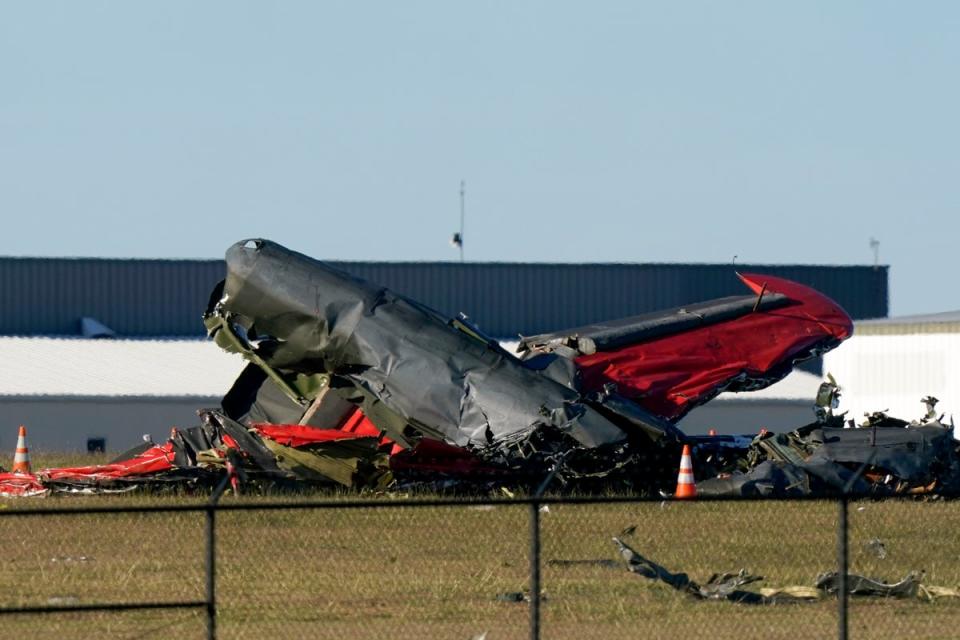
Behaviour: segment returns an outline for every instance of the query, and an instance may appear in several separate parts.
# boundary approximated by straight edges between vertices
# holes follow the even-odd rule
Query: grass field
[[[486,631],[488,640],[527,638],[528,604],[498,601],[496,595],[528,588],[528,513],[525,506],[474,506],[345,510],[224,512],[217,515],[219,638],[469,638]],[[553,505],[541,515],[544,589],[542,636],[546,638],[835,638],[837,602],[830,597],[811,604],[753,607],[720,602],[697,602],[603,561],[618,560],[611,538],[628,525],[638,525],[627,541],[645,556],[703,582],[713,573],[745,568],[766,578],[759,586],[812,585],[818,573],[835,569],[837,506],[829,502],[691,503],[607,505]],[[201,599],[204,595],[204,521],[201,513],[0,517],[5,552],[0,563],[2,606]],[[858,502],[850,506],[851,571],[893,581],[916,569],[926,570],[926,583],[954,587],[960,584],[960,503]],[[100,613],[17,616],[3,619],[4,630],[28,638],[204,638],[202,611]],[[850,614],[852,638],[955,638],[960,620],[960,601],[853,600]],[[0,509],[46,506],[201,502],[201,496],[132,496],[68,497],[2,502]],[[865,544],[872,538],[882,539],[889,554],[881,560]]]

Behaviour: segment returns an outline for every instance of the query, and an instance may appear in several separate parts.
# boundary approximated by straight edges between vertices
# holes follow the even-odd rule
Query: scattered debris
[[[912,571],[899,582],[890,584],[855,574],[848,574],[846,578],[847,591],[850,595],[907,598],[916,598],[923,575],[923,571]],[[840,576],[836,571],[818,575],[815,587],[829,594],[835,594],[839,589],[839,582]]]
[[[874,538],[867,541],[865,544],[866,549],[872,554],[879,559],[886,559],[887,555],[887,550],[883,541],[878,538]]]
[[[827,380],[820,384],[815,401],[814,410],[817,423],[822,424],[828,424],[834,417],[833,411],[838,408],[841,391],[832,374],[828,373]]]
[[[928,601],[933,601],[945,598],[955,598],[960,599],[960,590],[947,587],[922,584],[918,586],[918,596],[922,599]]]
[[[327,485],[374,491],[416,489],[498,491],[510,498],[519,490],[590,491],[621,490],[649,496],[670,496],[681,450],[691,450],[692,469],[684,462],[676,494],[761,496],[926,494],[938,491],[960,491],[960,447],[936,410],[937,398],[926,396],[924,417],[911,423],[875,411],[858,427],[837,412],[842,389],[831,375],[820,385],[814,405],[815,421],[786,434],[762,431],[756,437],[686,436],[673,424],[690,410],[722,392],[760,389],[784,377],[798,363],[833,348],[852,333],[852,321],[838,305],[809,287],[771,276],[737,274],[752,293],[521,339],[518,357],[507,352],[462,315],[449,319],[419,303],[266,240],[249,240],[227,250],[227,278],[215,288],[203,318],[210,337],[222,348],[250,361],[216,409],[199,410],[200,426],[176,430],[160,445],[149,438],[107,465],[29,471],[25,441],[18,443],[17,473],[0,473],[0,496],[43,496],[52,491],[68,493],[116,492],[144,488],[210,488],[227,473],[235,495],[246,485],[276,488]]]
[[[692,580],[684,573],[674,574],[655,562],[644,557],[618,538],[614,536],[613,540],[620,552],[621,556],[627,563],[628,570],[643,577],[661,582],[696,599],[705,600],[724,600],[744,604],[778,604],[807,601],[811,599],[805,595],[797,595],[795,590],[792,594],[786,590],[775,590],[769,595],[740,589],[740,587],[763,580],[763,577],[753,575],[742,569],[736,574],[731,573],[713,574],[703,586]]]
[[[614,541],[630,572],[663,583],[698,600],[724,600],[740,604],[761,604],[768,605],[817,601],[824,595],[835,595],[839,590],[840,575],[836,572],[819,574],[813,587],[796,585],[777,588],[763,588],[756,592],[744,590],[740,587],[762,581],[762,577],[753,575],[743,569],[736,573],[715,573],[702,585],[692,580],[684,573],[672,573],[660,565],[644,557],[615,536]],[[899,582],[889,583],[855,574],[847,574],[847,593],[852,596],[892,598],[916,598],[926,601],[931,601],[941,598],[960,598],[960,590],[938,586],[922,584],[924,573],[920,571],[912,571]]]
[[[507,592],[496,594],[495,601],[516,603],[523,602],[530,602],[531,598],[529,592],[523,591],[516,592]],[[540,601],[542,602],[548,599],[545,593],[541,592]]]
[[[720,464],[714,463],[710,470],[714,475],[697,483],[702,495],[774,496],[835,495],[842,493],[861,495],[928,494],[939,490],[953,492],[960,490],[960,456],[952,427],[932,418],[935,398],[924,398],[929,410],[923,419],[911,422],[891,417],[882,412],[873,412],[859,428],[846,423],[844,414],[836,415],[822,406],[824,401],[833,402],[840,394],[833,378],[822,384],[815,409],[817,421],[789,433],[761,433],[737,453],[732,453]]]
[[[496,491],[513,498],[518,490],[590,491],[621,490],[649,496],[714,495],[761,496],[926,494],[938,491],[960,491],[960,446],[936,409],[937,397],[924,397],[925,415],[911,423],[874,411],[858,426],[837,412],[842,389],[831,375],[820,385],[814,405],[815,421],[790,433],[761,432],[756,437],[686,436],[673,424],[690,410],[722,392],[760,389],[784,377],[797,363],[835,347],[852,332],[851,320],[839,306],[810,288],[772,276],[738,275],[752,293],[523,339],[515,357],[461,315],[451,320],[415,301],[262,239],[237,243],[226,252],[227,278],[215,288],[203,318],[209,335],[221,347],[250,361],[216,409],[199,410],[201,426],[174,430],[166,443],[147,441],[106,465],[29,472],[20,458],[17,474],[0,474],[1,496],[124,491],[141,487],[210,487],[228,472],[235,495],[246,485],[269,487],[340,486],[358,490],[457,489]],[[674,486],[681,449],[689,452]]]
[[[36,476],[17,473],[3,472],[0,475],[0,497],[43,497],[49,494],[50,491]]]
[[[162,445],[149,440],[107,465],[42,471],[31,477],[32,485],[0,479],[0,495],[28,495],[46,492],[124,491],[136,487],[210,487],[229,471],[235,494],[243,485],[284,487],[317,484],[376,491],[411,488],[504,490],[540,488],[561,491],[618,489],[651,496],[672,489],[681,447],[692,442],[673,423],[723,391],[747,391],[766,387],[787,375],[796,364],[831,349],[852,334],[852,320],[837,304],[810,288],[769,275],[737,274],[751,293],[554,333],[522,338],[517,356],[507,352],[463,315],[450,319],[422,304],[266,240],[248,240],[228,248],[226,279],[213,290],[203,320],[210,337],[221,347],[250,361],[216,409],[200,410],[201,426],[175,430]]]
[[[522,592],[506,592],[497,594],[495,599],[500,602],[525,602],[529,601],[529,596]]]

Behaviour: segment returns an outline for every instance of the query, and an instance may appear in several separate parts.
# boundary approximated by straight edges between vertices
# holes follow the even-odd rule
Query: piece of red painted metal
[[[834,346],[852,334],[852,320],[836,302],[811,288],[782,278],[752,274],[738,274],[740,278],[758,297],[767,292],[784,294],[789,300],[787,305],[768,310],[758,310],[736,318],[643,342],[614,351],[591,354],[575,359],[581,374],[581,389],[586,392],[601,390],[606,383],[614,383],[621,394],[633,399],[650,411],[669,420],[677,420],[694,407],[710,399],[723,390],[761,388],[778,380],[791,371],[794,363],[806,359]]]
[[[169,441],[162,445],[156,445],[127,460],[101,465],[67,468],[46,469],[38,473],[42,478],[52,480],[84,479],[89,480],[106,479],[150,475],[173,469],[174,451],[173,444]]]
[[[423,438],[413,447],[408,449],[397,445],[387,438],[379,436],[382,432],[357,408],[335,430],[301,425],[283,425],[260,423],[252,425],[258,435],[295,448],[314,444],[373,437],[380,437],[381,451],[388,451],[390,456],[390,468],[395,471],[440,473],[455,477],[501,476],[504,471],[484,463],[473,453],[463,448],[433,439]]]
[[[0,497],[36,497],[48,495],[49,490],[43,486],[36,475],[10,472],[4,472],[0,474]]]
[[[257,423],[252,426],[260,436],[268,438],[284,446],[300,447],[312,444],[331,442],[341,440],[354,440],[362,438],[377,437],[379,432],[373,436],[335,429],[326,429],[303,425]]]
[[[300,447],[312,444],[342,440],[362,438],[377,438],[380,444],[386,446],[394,446],[393,441],[383,436],[381,431],[360,409],[356,408],[347,415],[336,428],[324,428],[305,425],[256,423],[252,425],[260,436],[268,438],[286,446]]]

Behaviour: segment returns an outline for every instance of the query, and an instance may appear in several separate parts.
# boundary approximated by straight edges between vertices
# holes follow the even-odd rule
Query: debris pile
[[[817,421],[789,433],[762,433],[718,464],[714,457],[703,461],[710,475],[698,483],[698,491],[703,495],[777,496],[857,494],[863,495],[926,494],[935,492],[954,493],[960,490],[960,444],[954,438],[953,424],[945,425],[935,412],[936,398],[923,398],[928,410],[922,419],[910,422],[888,416],[882,412],[870,413],[859,427],[824,406],[823,401],[835,402],[840,393],[833,378],[821,385],[816,409]]]
[[[265,240],[250,240],[233,245],[226,253],[227,277],[213,291],[203,318],[209,336],[224,350],[240,354],[249,362],[217,408],[199,410],[200,426],[176,430],[164,444],[145,443],[106,465],[0,475],[0,496],[61,492],[125,491],[138,486],[208,486],[229,472],[232,484],[262,486],[334,485],[360,490],[423,485],[429,488],[510,486],[559,490],[623,490],[651,496],[672,491],[681,449],[691,444],[700,494],[789,495],[838,491],[850,484],[854,491],[904,493],[960,486],[955,441],[932,409],[921,423],[907,425],[877,413],[865,428],[845,429],[841,416],[832,415],[840,389],[832,382],[818,394],[817,421],[790,434],[767,434],[754,440],[686,437],[674,424],[687,413],[722,392],[760,389],[782,379],[798,363],[832,349],[852,334],[852,320],[835,302],[806,286],[771,276],[738,273],[749,294],[521,339],[518,355],[510,354],[462,315],[450,319],[416,301]]]

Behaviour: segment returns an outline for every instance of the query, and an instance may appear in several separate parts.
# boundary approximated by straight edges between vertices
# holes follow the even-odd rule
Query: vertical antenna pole
[[[464,262],[464,233],[465,211],[465,181],[461,179],[460,192],[460,241],[459,245],[460,255],[460,261]]]

